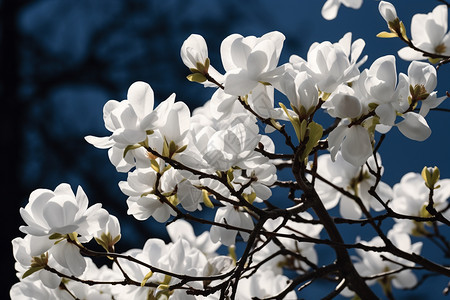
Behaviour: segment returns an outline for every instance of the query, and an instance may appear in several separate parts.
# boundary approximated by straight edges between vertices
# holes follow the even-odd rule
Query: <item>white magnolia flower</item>
[[[224,207],[218,208],[215,217],[214,222],[219,223],[226,224],[241,228],[250,230],[254,227],[252,218],[248,213],[239,211],[235,209],[235,207],[227,203]],[[227,229],[221,226],[213,225],[210,230],[211,240],[216,244],[219,240],[223,245],[230,246],[235,244],[236,236],[238,232],[234,230]],[[242,231],[238,231],[244,240],[247,240],[249,236],[249,233]]]
[[[218,72],[213,66],[209,65],[207,69],[199,70],[198,69],[197,63],[199,63],[205,67],[206,67],[206,61],[209,60],[208,56],[208,52],[207,45],[205,39],[201,35],[195,34],[191,34],[183,43],[181,47],[180,53],[183,63],[190,69],[195,71],[196,70],[202,73],[207,73],[219,83],[223,83],[223,75]],[[214,84],[207,81],[206,80],[203,84],[210,87],[218,87]]]
[[[30,269],[34,257],[39,257],[53,245],[54,241],[49,240],[48,237],[38,237],[27,235],[23,238],[16,238],[12,240],[13,254],[16,261],[16,269],[18,272],[18,277],[22,279],[24,272]],[[39,270],[23,280],[40,281],[48,288],[55,289],[59,286],[61,279],[59,276],[44,269]],[[39,246],[47,245],[40,249]],[[51,256],[48,260],[52,260]]]
[[[367,77],[365,78],[364,85],[368,93],[371,98],[371,102],[378,104],[375,110],[376,115],[378,116],[381,124],[389,126],[393,126],[395,123],[397,112],[402,113],[405,109],[402,103],[406,102],[409,89],[409,85],[406,76],[400,76],[398,85],[397,83],[397,77],[395,57],[391,55],[386,55],[375,60],[367,72]]]
[[[421,92],[429,95],[426,98],[420,101],[421,105],[420,109],[419,114],[424,117],[428,114],[429,110],[436,107],[442,103],[447,97],[445,96],[441,97],[437,97],[437,92],[433,90],[437,87],[437,77],[436,68],[428,63],[416,61],[412,61],[408,68],[408,73],[409,83],[412,88],[420,88]]]
[[[268,269],[263,270],[259,270],[254,274],[248,278],[241,278],[239,282],[236,295],[236,299],[252,299],[256,298],[261,299],[272,296],[278,294],[284,290],[291,281],[285,276],[281,274],[275,274],[272,270]],[[284,299],[297,299],[296,291],[290,291]]]
[[[296,55],[292,55],[289,61],[296,70],[303,71],[307,71],[314,79],[321,92],[332,93],[341,84],[353,81],[360,73],[358,67],[368,59],[366,55],[359,61],[357,61],[363,50],[365,43],[361,38],[351,43],[352,33],[347,33],[338,42],[333,44],[328,41],[320,43],[312,43],[307,54],[307,61]]]
[[[213,243],[210,237],[210,233],[208,231],[204,231],[203,233],[198,236],[195,235],[192,225],[188,222],[182,219],[177,220],[166,226],[167,230],[172,242],[176,242],[177,240],[182,238],[186,240],[194,247],[198,249],[208,257],[214,256],[216,250],[219,248],[220,244],[216,243]]]
[[[51,289],[45,286],[42,281],[36,280],[22,280],[11,287],[9,294],[12,300],[20,300],[27,299],[32,300],[49,299],[53,300],[59,299],[66,300],[70,300],[70,295],[67,294],[66,297],[63,296],[60,289]]]
[[[349,7],[353,9],[358,9],[361,7],[363,0],[327,0],[322,8],[321,13],[323,18],[327,20],[332,20],[336,18],[340,5],[342,4],[347,7]]]
[[[286,95],[290,102],[292,107],[297,110],[301,117],[305,117],[317,105],[319,101],[319,97],[317,88],[315,82],[312,77],[305,71],[299,71],[291,69],[284,74],[280,83],[281,87],[281,91]]]
[[[173,94],[153,109],[154,101],[153,89],[147,83],[141,82],[135,82],[130,86],[127,96],[128,99],[120,102],[113,100],[108,101],[104,107],[104,117],[105,127],[112,132],[112,136],[102,137],[86,136],[85,139],[96,147],[103,149],[109,149],[108,153],[111,161],[116,167],[119,172],[127,172],[136,165],[138,161],[146,160],[147,151],[141,146],[146,143],[153,148],[152,136],[156,130],[169,144],[172,140],[178,147],[182,147],[189,128],[190,112],[188,106],[183,102],[179,102],[175,103],[175,94]]]
[[[383,210],[383,206],[369,193],[369,189],[375,184],[376,180],[374,176],[369,171],[366,165],[362,166],[355,166],[345,161],[339,152],[334,163],[329,154],[325,154],[318,157],[317,173],[332,183],[357,196],[360,198],[366,209],[372,208],[377,211]],[[361,208],[356,203],[353,199],[341,194],[332,187],[320,180],[316,180],[315,187],[326,209],[330,209],[334,207],[340,202],[340,215],[345,218],[356,219],[360,218],[362,214]],[[384,202],[392,198],[392,189],[386,184],[380,181],[375,191]],[[377,169],[372,155],[367,162],[371,167],[372,171]],[[377,159],[379,164],[381,164],[381,159],[378,155]]]
[[[448,9],[446,5],[439,5],[433,9],[433,11],[427,14],[417,14],[413,16],[411,23],[411,34],[412,38],[411,42],[418,48],[427,52],[446,56],[450,55],[450,34],[448,31]],[[405,60],[421,60],[426,58],[422,53],[411,48],[407,47],[401,49],[398,53],[401,58]]]
[[[121,236],[120,226],[119,221],[116,216],[110,215],[105,227],[98,231],[94,236],[98,243],[102,246],[108,251],[114,250],[113,246],[120,240]]]
[[[83,274],[86,268],[86,263],[85,258],[81,255],[79,247],[73,243],[66,240],[64,240],[55,244],[49,251],[54,258],[57,263],[70,271],[71,274],[77,277]]]
[[[336,90],[327,100],[321,107],[327,109],[327,113],[331,116],[335,118],[347,119],[351,119],[359,117],[368,112],[368,107],[360,99],[360,97],[358,97],[354,90],[346,85],[340,85]]]
[[[380,274],[391,271],[401,269],[402,265],[414,267],[414,263],[387,252],[381,252],[365,251],[361,249],[355,249],[361,259],[354,264],[356,269],[361,276],[370,276]],[[420,254],[422,246],[422,242],[417,242],[412,244],[409,235],[403,233],[399,233],[392,230],[388,232],[388,239],[397,247],[403,251],[410,253]],[[417,283],[417,279],[411,269],[407,269],[397,273],[396,273],[387,277],[394,287],[400,289],[411,288]],[[370,242],[362,241],[358,241],[363,244],[370,246],[385,246],[380,236],[376,236]],[[373,279],[366,282],[370,285],[374,284],[377,280]],[[384,259],[382,256],[386,257],[388,259]]]
[[[89,285],[79,282],[72,280],[67,280],[66,285],[68,289],[75,296],[79,299],[96,300],[104,300],[119,299],[121,298],[117,298],[117,291],[121,289],[118,286],[114,287],[108,284],[101,284]],[[78,278],[86,280],[91,280],[94,278],[99,281],[103,281],[108,282],[124,280],[121,274],[114,271],[104,264],[101,268],[98,268],[94,262],[89,258],[85,257],[86,263],[86,271]]]
[[[119,186],[122,192],[128,196],[129,196],[127,200],[128,209],[127,213],[134,216],[137,220],[145,220],[151,216],[159,222],[166,222],[171,215],[175,215],[175,213],[171,207],[159,199],[159,197],[153,193],[156,188],[155,186],[157,174],[154,169],[150,168],[140,168],[128,173],[127,181],[123,181],[119,182]]]
[[[289,220],[281,228],[280,226],[283,222],[282,218],[278,218],[273,220],[267,220],[264,225],[264,229],[269,232],[284,234],[288,235],[293,234],[296,236],[312,238],[319,238],[323,226],[319,224],[316,225],[307,223],[297,222]],[[309,270],[310,266],[299,259],[293,259],[289,256],[283,255],[277,255],[261,266],[261,269],[268,269],[277,274],[282,274],[282,267],[292,268],[299,272]],[[293,252],[306,258],[310,262],[314,264],[318,264],[318,257],[313,243],[301,242],[291,239],[282,237],[278,237],[278,241],[282,243],[283,247]],[[281,249],[279,245],[271,241],[253,255],[253,262],[256,264],[261,262]],[[302,212],[298,216],[306,220],[312,220],[313,218],[308,212]],[[260,243],[265,243],[266,241],[264,237]]]
[[[236,125],[232,126],[225,130],[220,130],[213,133],[207,142],[203,155],[203,159],[212,167],[216,170],[225,171],[234,166],[239,166],[246,169],[266,162],[268,159],[256,152],[254,150],[262,137],[258,133],[258,129],[256,124],[251,124],[254,126],[246,126],[242,123],[237,123]]]
[[[105,225],[108,219],[108,214],[105,210],[101,208],[101,204],[95,204],[88,208],[88,199],[82,188],[79,185],[76,196],[73,192],[69,184],[63,183],[56,187],[54,191],[43,189],[38,189],[32,192],[29,199],[29,203],[25,207],[20,209],[20,213],[27,226],[20,226],[20,230],[25,233],[36,236],[47,236],[56,233],[63,235],[70,234],[76,232],[79,236],[80,241],[88,241],[92,238],[93,234]]]
[[[373,150],[370,136],[366,128],[360,125],[354,125],[348,128],[348,122],[342,122],[342,124],[335,128],[328,136],[328,148],[331,154],[331,159],[334,161],[339,150],[342,154],[342,158],[349,163],[356,167],[362,166],[372,154]]]
[[[200,35],[196,34],[192,34],[182,43],[180,54],[183,62],[188,68],[193,69],[197,69],[197,63],[205,64],[205,62],[208,58],[208,51],[205,39]]]
[[[160,258],[169,251],[171,245],[167,245],[160,239],[153,238],[147,240],[142,249],[131,249],[124,253],[124,255],[128,255],[157,268],[161,268]],[[128,260],[119,258],[118,260],[121,266],[120,270],[115,263],[112,268],[121,275],[121,270],[124,270],[129,277],[137,282],[141,282],[149,272],[149,269],[139,264],[134,263]],[[121,294],[128,299],[147,299],[148,295],[154,293],[156,288],[146,287],[126,286],[122,289]],[[156,273],[152,275],[149,281],[158,283],[164,281],[164,274]],[[122,300],[126,298],[118,298]]]
[[[193,247],[187,240],[180,238],[175,243],[165,244],[161,239],[149,239],[145,244],[142,250],[138,249],[129,250],[125,254],[151,265],[157,268],[182,275],[193,276],[203,276],[204,269],[208,262],[206,256],[197,249]],[[145,287],[138,288],[134,286],[130,286],[125,288],[127,295],[133,299],[146,299],[148,295],[153,294],[170,292],[166,289],[167,285],[172,285],[177,283],[181,280],[174,277],[166,276],[161,273],[154,272],[147,282],[151,282],[159,285],[157,288]],[[149,272],[149,269],[143,266],[124,259],[119,259],[120,264],[123,269],[131,279],[141,282]],[[194,282],[196,281],[185,284],[191,287],[199,289],[203,287],[203,282]],[[189,298],[185,291],[179,291],[180,295],[174,297],[174,299],[195,299]]]
[[[262,82],[269,82],[273,80],[274,75],[279,73],[274,69],[276,69],[283,45],[285,37],[282,33],[276,31],[265,34],[261,37],[250,36],[244,37],[238,34],[233,34],[224,39],[220,49],[223,66],[226,71],[224,82],[225,88],[225,93],[238,96],[245,96]]]
[[[430,216],[425,207],[429,204],[429,190],[426,186],[424,180],[420,174],[411,172],[404,175],[399,183],[395,184],[393,190],[393,198],[390,204],[391,208],[396,212],[401,214],[413,216],[428,217]],[[443,179],[438,181],[436,185],[440,185],[440,188],[434,190],[433,200],[434,202],[434,208],[438,211],[443,211],[443,215],[448,219],[450,219],[450,211],[444,209],[447,207],[450,196],[450,179]],[[399,231],[405,232],[409,234],[423,232],[423,223],[418,223],[408,220],[396,220],[397,224],[394,228]]]

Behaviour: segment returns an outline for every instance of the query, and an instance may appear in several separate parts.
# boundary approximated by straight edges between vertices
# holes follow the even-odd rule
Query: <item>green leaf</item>
[[[393,32],[381,32],[377,34],[376,37],[383,38],[393,38],[398,37],[397,33]]]
[[[199,73],[195,73],[187,75],[187,79],[192,82],[196,82],[201,83],[206,81],[207,80],[205,76],[203,74]]]
[[[178,148],[175,152],[176,153],[181,153],[186,150],[186,149],[188,145],[184,145],[184,146]]]
[[[143,280],[141,282],[141,287],[145,286],[145,285],[150,278],[152,277],[153,273],[151,270],[150,272],[145,275]]]
[[[160,167],[157,161],[155,160],[157,159],[152,159],[150,160],[151,164],[151,168],[156,172],[159,173],[160,171]]]
[[[305,118],[300,124],[300,130],[299,128],[300,136],[300,142],[303,142],[305,138],[307,127],[308,123],[307,125],[307,122]]]
[[[124,150],[123,157],[125,157],[127,153],[131,150],[133,150],[141,147],[143,146],[139,144],[135,144],[133,145],[128,145]]]
[[[174,141],[170,141],[169,146],[169,157],[172,157],[176,152],[178,148],[178,147]]]
[[[284,104],[280,102],[279,104],[289,119],[294,128],[297,137],[299,141],[301,141],[300,126],[301,125],[298,117],[292,117],[289,113],[287,109]]]
[[[227,171],[226,176],[227,174],[227,181],[230,186],[232,185],[232,181],[234,180],[233,168],[231,168]]]
[[[169,146],[166,139],[164,137],[163,148],[162,155],[165,157],[170,157],[170,151]]]
[[[203,189],[202,192],[202,198],[205,205],[206,206],[210,208],[214,208],[214,206],[209,197],[209,195],[208,191],[207,191]]]
[[[253,203],[256,198],[256,194],[257,193],[253,192],[250,194],[243,194],[243,197],[248,203],[253,204]]]
[[[319,140],[322,138],[323,134],[323,128],[320,124],[313,122],[311,122],[308,126],[308,136],[309,138],[302,155],[301,158],[303,160],[309,155],[313,148],[317,145]]]
[[[210,66],[210,60],[211,59],[207,58],[205,60],[203,73],[205,74],[209,72],[208,71]]]
[[[48,239],[53,240],[60,239],[64,238],[64,235],[58,233],[54,233],[48,237],[50,238]]]
[[[404,24],[401,20],[400,23],[400,32],[404,40],[409,41],[409,38],[407,36],[406,29]]]
[[[31,267],[23,274],[22,279],[24,279],[29,276],[38,271],[39,271],[45,267],[43,266],[34,266],[36,267]]]

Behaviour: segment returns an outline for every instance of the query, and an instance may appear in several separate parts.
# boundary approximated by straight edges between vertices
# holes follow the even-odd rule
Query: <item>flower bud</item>
[[[202,36],[197,34],[192,34],[183,42],[180,53],[183,63],[194,73],[207,74],[209,65],[208,52],[206,42]]]
[[[435,166],[434,168],[428,167],[424,167],[421,173],[423,180],[424,178],[425,184],[429,189],[435,189],[439,187],[440,186],[435,186],[438,181],[440,178],[440,172],[438,168],[438,167]]]
[[[395,7],[389,2],[384,1],[380,1],[379,6],[378,8],[381,15],[389,25],[390,22],[394,22],[397,18],[398,19]]]

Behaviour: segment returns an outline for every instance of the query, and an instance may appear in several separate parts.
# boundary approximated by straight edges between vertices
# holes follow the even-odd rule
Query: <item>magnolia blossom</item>
[[[332,20],[336,18],[340,5],[342,4],[347,7],[353,8],[354,9],[358,9],[361,7],[363,0],[327,0],[323,7],[321,11],[322,17],[326,19],[327,20]]]
[[[23,238],[16,238],[12,240],[13,255],[16,261],[16,267],[18,277],[21,278],[27,270],[29,270],[33,261],[33,257],[40,257],[47,249],[46,248],[50,248],[54,242],[45,237],[38,237],[27,235]],[[59,276],[44,269],[41,269],[23,280],[32,281],[40,281],[47,287],[51,289],[55,289],[59,286],[61,279]],[[50,244],[42,249],[37,248],[38,245],[42,245],[45,244]],[[52,257],[49,257],[51,265],[52,263]]]
[[[102,228],[108,220],[108,214],[105,210],[101,208],[101,204],[95,204],[88,208],[88,199],[82,188],[79,186],[75,195],[69,185],[63,183],[56,187],[54,191],[43,189],[38,189],[32,192],[29,199],[29,203],[25,207],[20,209],[20,214],[27,225],[19,227],[21,231],[35,236],[47,236],[56,233],[63,235],[75,232],[80,235],[79,239],[83,241],[87,241],[91,239],[93,234]]]
[[[205,62],[208,58],[208,51],[205,39],[200,35],[196,34],[192,34],[182,43],[180,54],[183,62],[188,68],[195,69],[197,68],[197,63],[205,64]]]
[[[148,124],[156,120],[156,115],[153,111],[153,106],[154,102],[153,91],[149,85],[143,82],[135,82],[129,87],[127,99],[120,102],[113,100],[108,101],[104,106],[103,111],[103,116],[106,129],[112,132],[112,136],[106,137],[85,136],[86,141],[98,148],[103,149],[109,149],[108,154],[111,161],[118,171],[127,172],[134,164],[134,160],[140,158],[145,157],[145,151],[139,149],[128,151],[124,156],[124,151],[127,146],[142,142],[146,139],[147,133],[147,128],[142,128],[141,124]]]
[[[387,55],[379,58],[374,61],[367,73],[364,84],[367,91],[374,103],[378,104],[375,110],[375,112],[379,118],[381,124],[392,126],[395,124],[396,117],[396,113],[404,110],[401,106],[401,101],[407,99],[408,89],[408,82],[406,76],[400,76],[399,82],[397,85],[397,74],[396,70],[395,57],[391,55]]]
[[[200,35],[196,34],[191,34],[183,43],[181,47],[180,54],[183,62],[191,71],[196,72],[202,73],[204,76],[206,72],[219,83],[223,83],[223,75],[218,72],[213,66],[209,65],[208,51],[206,42],[204,38]],[[205,86],[214,87],[215,84],[207,81],[203,83]],[[196,64],[201,64],[202,70],[198,70],[199,65]]]
[[[399,183],[393,186],[393,198],[390,204],[391,208],[396,212],[405,215],[425,217],[430,216],[426,208],[429,202],[429,189],[425,184],[424,180],[420,174],[411,172],[404,175]],[[437,211],[442,211],[442,214],[448,219],[450,219],[450,211],[446,208],[448,205],[450,197],[450,179],[442,179],[435,184],[440,187],[434,191],[433,199],[434,207]],[[394,228],[398,231],[417,234],[424,233],[423,223],[416,223],[410,220],[400,220],[396,219],[397,223]]]
[[[176,242],[177,240],[182,238],[186,240],[194,247],[198,249],[208,257],[214,256],[216,250],[219,248],[220,244],[218,243],[213,243],[211,239],[209,231],[205,231],[197,237],[195,234],[192,225],[188,222],[184,220],[180,219],[174,222],[173,222],[166,227],[168,233],[171,238],[172,242]]]
[[[108,284],[96,284],[91,286],[74,280],[66,280],[66,285],[70,292],[79,299],[96,299],[101,300],[120,299],[121,287],[113,287]],[[95,278],[100,281],[108,282],[119,281],[123,279],[122,275],[105,265],[99,268],[96,265],[89,257],[85,257],[86,269],[84,273],[79,278],[84,280],[88,280]],[[73,296],[69,295],[67,292],[62,290],[62,293],[66,293],[68,299],[73,299]],[[66,298],[59,298],[62,299],[66,299]]]
[[[414,263],[387,252],[379,252],[367,251],[360,249],[356,249],[360,259],[354,264],[356,269],[361,276],[369,276],[381,274],[387,272],[401,269],[403,265],[413,267]],[[402,233],[398,233],[392,230],[388,232],[388,239],[398,248],[408,253],[420,254],[422,246],[422,242],[417,242],[412,244],[409,235]],[[411,288],[417,283],[417,279],[411,269],[406,269],[385,278],[396,288],[400,289]],[[385,245],[380,236],[376,236],[370,241],[358,241],[364,245],[381,247]],[[375,283],[376,279],[366,281],[370,285]],[[346,292],[345,295],[350,296],[351,293]]]
[[[151,216],[159,222],[166,222],[171,215],[176,215],[172,208],[161,200],[152,192],[158,187],[155,187],[157,173],[151,168],[147,168],[145,169],[141,168],[128,173],[127,181],[121,181],[119,184],[121,191],[128,196],[129,196],[127,200],[128,209],[127,213],[132,215],[139,220],[145,220]]]
[[[243,278],[239,280],[236,296],[236,299],[249,299],[256,298],[261,299],[275,295],[276,295],[285,289],[290,282],[290,280],[285,276],[281,274],[275,274],[272,270],[268,269],[264,269],[255,273],[255,274],[248,278]],[[297,299],[296,291],[290,291],[284,299]]]
[[[207,163],[217,170],[225,171],[234,166],[240,166],[244,168],[266,162],[268,160],[254,151],[261,138],[257,131],[256,125],[249,127],[245,127],[243,123],[239,123],[226,130],[221,130],[212,134],[206,146],[206,151],[203,155],[203,157]]]
[[[445,96],[441,97],[437,97],[437,92],[433,90],[437,87],[437,75],[436,68],[428,63],[416,61],[410,63],[408,70],[408,75],[410,87],[414,89],[418,88],[421,93],[425,94],[425,99],[421,99],[420,103],[421,103],[419,114],[424,117],[428,114],[429,110],[436,107],[442,103],[447,97]],[[417,97],[422,95],[413,95]]]
[[[292,55],[289,61],[292,65],[294,69],[301,71],[307,71],[314,79],[321,92],[331,93],[341,84],[353,81],[359,74],[358,67],[367,60],[367,56],[363,57],[360,61],[357,61],[363,50],[365,43],[361,38],[351,43],[352,33],[347,33],[338,42],[333,44],[328,41],[320,43],[313,43],[310,47],[308,52],[306,61],[302,58],[296,55]]]
[[[250,36],[244,37],[238,34],[233,34],[224,39],[220,49],[223,65],[226,72],[224,81],[225,93],[238,96],[245,96],[262,82],[271,82],[273,78],[277,73],[276,69],[283,45],[285,37],[282,33],[275,31],[266,34],[261,37]]]
[[[362,125],[354,125],[348,128],[348,123],[344,122],[337,127],[329,134],[328,138],[329,150],[331,154],[331,157],[334,161],[339,150],[341,151],[343,159],[356,167],[362,166],[373,153],[371,139],[367,130]]]
[[[9,294],[12,300],[19,299],[29,299],[33,300],[46,299],[61,299],[68,300],[71,298],[65,298],[61,297],[61,290],[57,289],[50,289],[44,285],[42,281],[36,280],[22,280],[11,287]]]
[[[417,48],[427,52],[445,56],[450,55],[450,34],[448,31],[448,7],[445,5],[439,5],[433,9],[433,11],[427,14],[415,14],[412,19],[411,24],[411,33],[412,39],[411,41]],[[409,47],[403,47],[398,53],[401,58],[405,60],[420,60],[425,58],[422,53]]]
[[[289,220],[282,227],[283,221],[281,217],[273,220],[268,220],[264,225],[264,229],[269,232],[275,232],[288,235],[293,234],[300,237],[313,238],[319,238],[324,225],[318,224],[316,225],[307,223],[308,220],[312,220],[313,218],[309,213],[304,212],[297,215],[302,219],[306,220],[305,223],[300,222],[296,222]],[[284,267],[293,269],[300,273],[304,272],[310,269],[310,265],[306,263],[301,259],[293,259],[289,256],[281,255],[277,255],[261,266],[261,269],[266,269],[270,270],[276,274],[282,274],[282,268]],[[313,264],[318,264],[318,257],[313,243],[301,242],[289,238],[279,237],[278,240],[284,248],[298,255],[300,255]],[[272,241],[266,243],[266,239],[263,237],[260,244],[265,243],[264,247],[253,256],[253,261],[257,264],[266,259],[280,250],[280,246],[276,243]]]
[[[202,276],[208,261],[205,255],[191,245],[187,240],[180,238],[175,243],[165,244],[161,239],[149,239],[145,244],[142,250],[138,249],[129,250],[126,254],[160,269],[179,274],[190,276]],[[168,293],[167,286],[178,283],[180,279],[155,272],[146,281],[154,283],[159,286],[157,288],[147,287],[138,288],[134,286],[125,288],[125,293],[133,299],[146,299],[151,293],[155,296],[161,294]],[[150,270],[143,266],[124,259],[119,259],[120,265],[132,279],[141,282],[148,275]],[[197,289],[202,287],[202,282],[194,281],[186,285]],[[193,297],[189,298],[185,291],[180,290],[178,295],[179,299],[194,299]],[[175,300],[178,297],[174,296]]]
[[[317,173],[335,185],[342,188],[354,195],[359,197],[367,210],[371,208],[377,211],[383,210],[383,206],[369,193],[369,189],[375,185],[376,179],[369,171],[367,166],[355,166],[344,160],[342,155],[338,153],[333,163],[329,154],[325,154],[318,157],[317,166]],[[317,192],[324,204],[325,208],[330,209],[336,206],[340,201],[340,213],[343,218],[357,219],[361,217],[362,213],[361,209],[354,200],[342,194],[326,183],[317,179],[315,187]],[[391,200],[392,190],[388,185],[380,181],[375,190],[383,201]],[[372,170],[376,170],[376,164],[372,155],[367,162]],[[378,163],[381,164],[381,158],[377,156]]]
[[[286,95],[290,102],[292,107],[297,110],[298,114],[304,117],[318,104],[319,100],[318,91],[315,82],[312,77],[305,71],[300,72],[292,70],[288,70],[283,76],[281,83],[281,91]]]
[[[120,102],[113,100],[108,101],[104,107],[104,115],[105,127],[113,134],[108,137],[102,137],[86,136],[85,139],[96,147],[103,149],[110,149],[108,153],[111,161],[120,172],[127,172],[135,165],[137,161],[146,159],[146,150],[141,147],[145,142],[149,143],[149,138],[155,130],[158,130],[161,136],[169,142],[173,141],[178,147],[182,147],[189,128],[190,111],[186,104],[182,102],[175,103],[175,93],[159,104],[157,108],[153,110],[154,99],[153,95],[153,91],[148,83],[140,82],[135,82],[130,87],[128,91],[127,99]]]
[[[214,222],[219,223],[226,224],[245,229],[252,230],[254,226],[251,216],[248,213],[239,211],[233,205],[227,204],[223,207],[218,208],[215,217]],[[230,246],[236,243],[235,242],[236,236],[238,232],[234,230],[227,229],[221,226],[213,225],[210,230],[211,240],[216,244],[219,240],[223,245]],[[247,240],[249,236],[249,233],[244,231],[238,231],[244,240]]]

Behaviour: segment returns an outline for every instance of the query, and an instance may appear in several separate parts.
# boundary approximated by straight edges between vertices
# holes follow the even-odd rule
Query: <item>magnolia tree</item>
[[[432,133],[425,119],[429,111],[437,108],[447,97],[438,95],[436,69],[450,61],[450,35],[447,31],[448,5],[440,5],[427,14],[415,14],[411,24],[411,39],[391,3],[380,1],[379,10],[389,29],[378,37],[399,37],[407,46],[399,51],[399,57],[411,61],[407,74],[397,73],[395,56],[389,55],[377,58],[368,69],[360,69],[368,56],[361,56],[366,42],[347,33],[336,44],[327,41],[312,44],[305,58],[292,54],[288,63],[278,65],[285,37],[281,32],[270,32],[260,37],[232,34],[223,40],[220,49],[224,75],[211,66],[205,39],[193,33],[181,46],[181,59],[191,72],[187,79],[212,89],[211,99],[191,113],[187,105],[172,95],[155,108],[153,90],[148,83],[136,82],[129,87],[126,100],[106,102],[103,112],[104,124],[112,135],[104,137],[87,136],[86,141],[98,148],[107,149],[110,160],[119,172],[129,173],[127,180],[118,183],[127,198],[128,213],[140,221],[152,218],[165,224],[172,243],[150,237],[143,247],[119,253],[114,250],[121,237],[119,221],[98,204],[90,205],[82,188],[61,184],[53,190],[38,189],[31,193],[28,204],[19,211],[26,225],[19,227],[26,236],[15,238],[12,242],[19,282],[10,289],[12,299],[294,299],[319,278],[334,284],[325,294],[327,300],[339,295],[359,299],[377,299],[376,290],[393,299],[393,289],[416,289],[429,276],[450,276],[450,269],[442,260],[450,255],[450,243],[442,232],[450,223],[450,179],[440,179],[438,167],[424,167],[421,173],[408,173],[392,187],[383,182],[382,160],[378,152],[386,134],[398,129],[407,139],[423,141]],[[327,0],[322,13],[327,19],[335,18],[340,3],[358,9],[362,1]],[[352,241],[343,240],[341,223],[375,234],[367,240],[355,234]],[[210,229],[196,237],[191,223],[207,224]],[[441,254],[430,257],[420,254],[424,247],[435,247]],[[201,218],[192,212],[203,209],[215,212],[214,218]],[[333,119],[328,125],[317,123],[319,110]],[[328,248],[334,257],[318,257],[317,248]],[[280,135],[285,150],[282,154],[271,138]],[[94,262],[100,256],[112,262],[99,268]],[[274,90],[286,100],[275,105]],[[292,174],[289,180],[279,179],[280,172]],[[435,293],[448,293],[448,285]],[[104,250],[93,248],[94,239]],[[217,252],[220,246],[228,247],[228,251]]]

